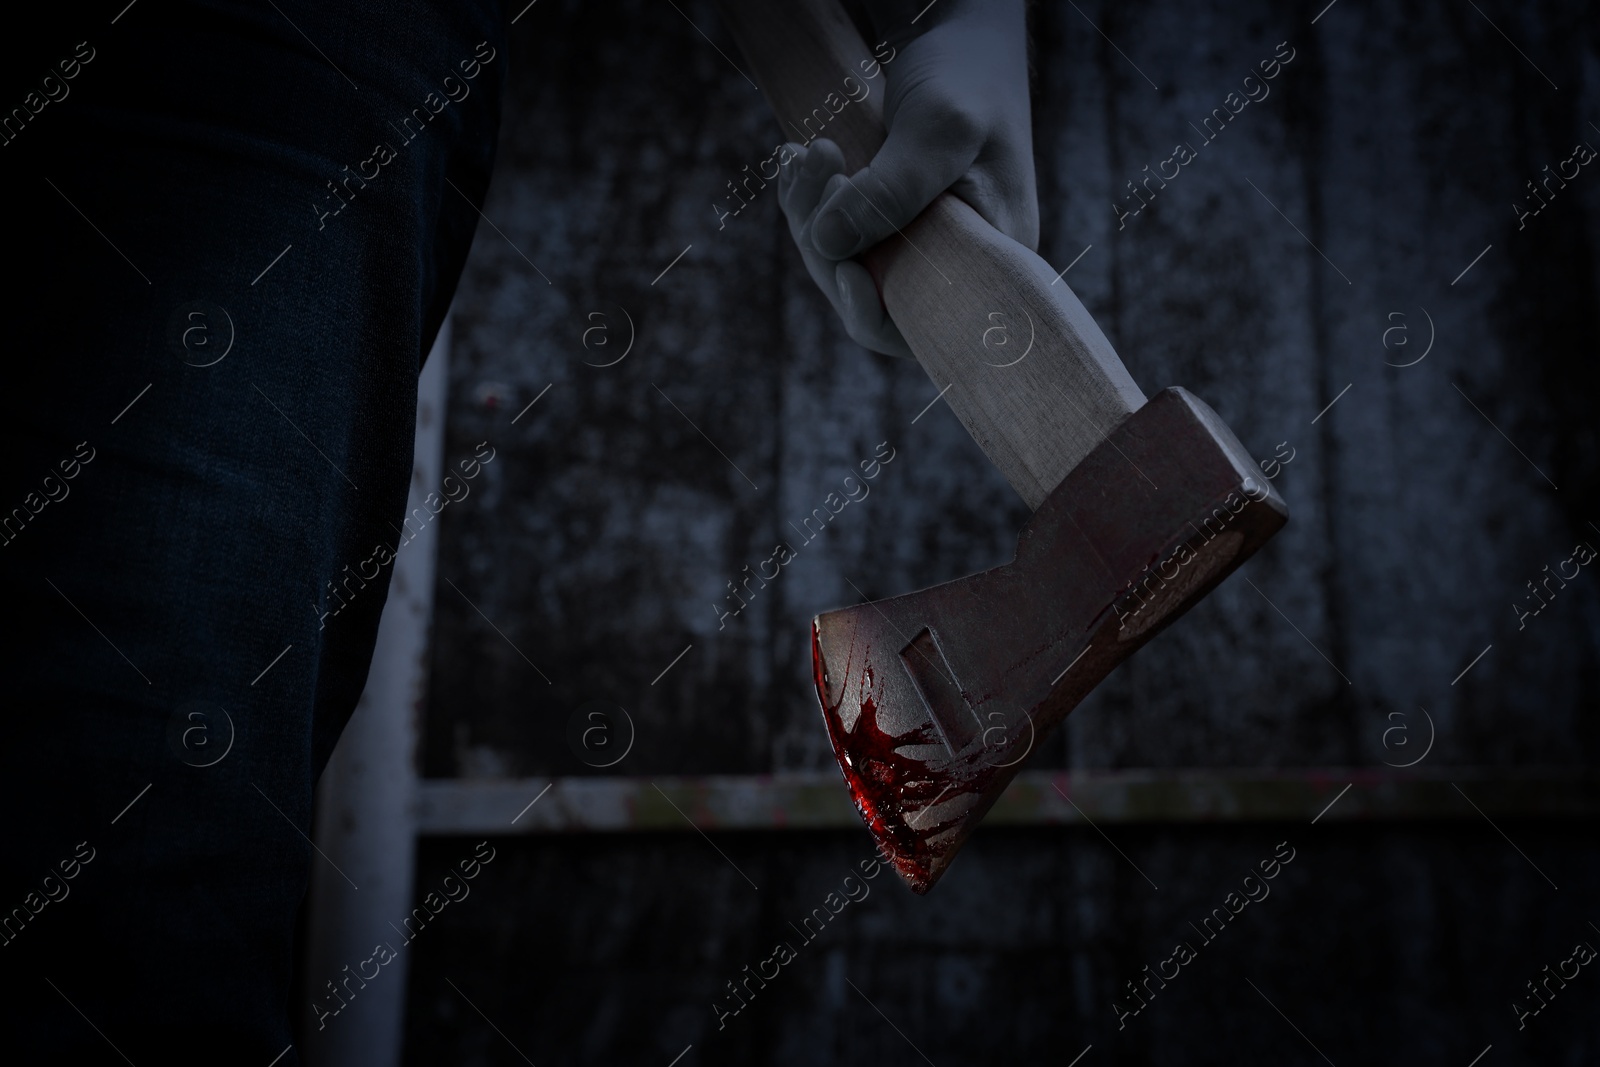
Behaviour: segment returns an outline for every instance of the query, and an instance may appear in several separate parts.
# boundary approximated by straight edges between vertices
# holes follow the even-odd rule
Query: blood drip
[[[933,845],[930,840],[948,829],[948,824],[933,824],[921,832],[907,825],[904,815],[908,806],[918,812],[935,801],[959,781],[965,792],[980,789],[994,773],[985,767],[975,774],[950,773],[955,769],[934,770],[924,762],[898,753],[898,747],[915,744],[941,743],[931,722],[906,735],[895,737],[884,732],[877,724],[877,705],[865,683],[871,676],[870,667],[865,668],[859,704],[861,712],[852,732],[845,733],[838,711],[850,695],[852,680],[848,666],[839,704],[829,705],[818,628],[813,624],[814,679],[823,715],[838,762],[858,811],[884,854],[915,893],[926,893],[933,883],[935,864],[958,845],[961,835]],[[895,782],[903,783],[897,795],[884,787]]]

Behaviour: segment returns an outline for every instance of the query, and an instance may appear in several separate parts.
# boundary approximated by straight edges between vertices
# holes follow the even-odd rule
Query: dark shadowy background
[[[1581,140],[1600,148],[1600,28],[1584,2],[1083,3],[1034,6],[1035,131],[1044,257],[1066,275],[1147,393],[1182,384],[1213,405],[1258,458],[1293,452],[1275,482],[1291,507],[1290,526],[1206,602],[1111,676],[1031,758],[1030,768],[1382,767],[1386,730],[1426,709],[1437,731],[1428,767],[1591,768],[1595,762],[1600,580],[1587,569],[1520,630],[1513,606],[1583,539],[1598,546],[1596,223],[1600,166],[1588,166],[1519,230],[1514,205]],[[477,493],[444,515],[423,773],[441,779],[592,774],[565,743],[569,716],[591,699],[627,707],[638,742],[612,775],[753,774],[833,766],[809,678],[808,622],[818,611],[925,586],[1006,560],[1027,511],[941,403],[912,424],[937,391],[916,364],[869,355],[850,343],[803,271],[770,189],[718,229],[726,182],[770,154],[780,135],[708,2],[537,3],[516,22],[499,168],[482,226],[457,300],[446,461],[495,446]],[[871,850],[865,831],[712,835],[753,889],[696,834],[503,838],[472,903],[449,909],[415,949],[407,1030],[409,1063],[522,1062],[445,984],[452,978],[533,1062],[615,1064],[722,1064],[911,1064],[1024,1063],[1097,1064],[1322,1063],[1410,1062],[1485,1066],[1600,1063],[1600,975],[1589,968],[1521,1033],[1509,1003],[1583,939],[1600,947],[1600,855],[1591,821],[1523,820],[1482,822],[1299,825],[1117,826],[1116,847],[1091,829],[986,827],[926,899],[883,878],[721,1033],[709,1004]],[[1120,1033],[1111,1002],[1285,838],[1298,853],[1272,891]],[[723,630],[714,603],[884,440],[897,451],[865,501],[850,506]],[[1112,200],[1161,159],[1285,40],[1296,58],[1148,207],[1119,230]],[[432,887],[469,846],[453,838],[423,843],[416,885]]]

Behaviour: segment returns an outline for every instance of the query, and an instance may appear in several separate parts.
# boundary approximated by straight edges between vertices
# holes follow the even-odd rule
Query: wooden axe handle
[[[1107,339],[1070,288],[1038,255],[996,230],[964,202],[946,192],[901,232],[864,255],[888,310],[916,356],[970,434],[1030,507],[1036,508],[1082,458],[1146,400]],[[789,140],[805,144],[819,135],[839,143],[851,174],[868,164],[886,138],[881,109],[886,77],[894,77],[893,61],[880,66],[837,0],[719,0],[718,7]]]

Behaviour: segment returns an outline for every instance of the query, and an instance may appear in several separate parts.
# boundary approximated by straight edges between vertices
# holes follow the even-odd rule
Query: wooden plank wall
[[[1588,567],[1519,629],[1528,583],[1600,536],[1595,241],[1600,172],[1587,166],[1520,228],[1512,205],[1582,140],[1600,148],[1600,41],[1584,3],[1338,2],[1310,23],[1324,4],[1101,2],[1035,5],[1035,128],[1045,257],[1067,275],[1146,391],[1181,383],[1211,403],[1259,457],[1294,454],[1275,479],[1293,511],[1289,528],[1198,609],[1115,673],[1031,759],[1032,768],[1379,766],[1419,755],[1434,724],[1430,766],[1594,766],[1600,600]],[[770,155],[779,138],[708,4],[539,2],[518,20],[500,166],[458,300],[446,461],[496,448],[472,497],[445,512],[424,773],[451,778],[774,773],[831,766],[809,679],[808,620],[820,610],[924,586],[1005,560],[1026,511],[954,420],[915,364],[865,354],[847,340],[804,274],[769,188],[719,227],[726,182]],[[983,833],[925,903],[881,881],[851,926],[719,1036],[710,1001],[868,848],[865,835],[717,836],[758,892],[700,840],[508,841],[478,904],[456,907],[415,963],[409,1040],[415,1062],[513,1062],[441,978],[453,975],[536,1062],[657,1062],[694,1043],[688,1063],[910,1062],[911,1052],[844,981],[847,977],[939,1063],[1071,1057],[1093,1042],[1095,1062],[1205,1062],[1190,1042],[1276,1059],[1310,1054],[1242,979],[1250,976],[1339,1063],[1367,1060],[1377,1046],[1464,1062],[1493,1041],[1497,1063],[1550,1062],[1600,1050],[1600,1023],[1557,1005],[1520,1037],[1506,1003],[1588,927],[1561,905],[1600,889],[1600,859],[1585,828],[1551,824],[1512,834],[1561,889],[1557,893],[1487,828],[1304,828],[1283,903],[1138,1026],[1119,1033],[1110,1001],[1288,831],[1138,829],[1118,838],[1129,864],[1086,829]],[[622,764],[592,773],[567,743],[569,720],[593,700],[626,707],[637,735]],[[793,529],[882,441],[895,451],[870,492],[802,546]],[[782,539],[799,557],[721,628],[715,604]],[[1194,129],[1264,59],[1294,56],[1210,144]],[[1184,141],[1196,158],[1120,225],[1114,204]],[[460,841],[425,844],[419,888],[450,863]]]

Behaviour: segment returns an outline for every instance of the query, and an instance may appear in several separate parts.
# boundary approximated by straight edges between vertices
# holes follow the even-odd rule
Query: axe
[[[901,232],[863,255],[889,313],[916,357],[978,445],[1032,509],[1012,563],[906,595],[828,612],[813,620],[814,677],[825,723],[853,801],[881,851],[912,890],[927,893],[1037,743],[1114,668],[1223,580],[1287,522],[1287,507],[1227,426],[1208,406],[1182,388],[1167,388],[1148,402],[1085,307],[1042,258],[993,228],[965,203],[946,192]],[[719,9],[788,138],[873,57],[838,0],[719,0]],[[839,144],[851,174],[868,164],[885,138],[878,93],[827,115],[824,135]],[[999,320],[1018,333],[1026,323],[1032,345],[1019,360],[996,360],[984,336]]]

